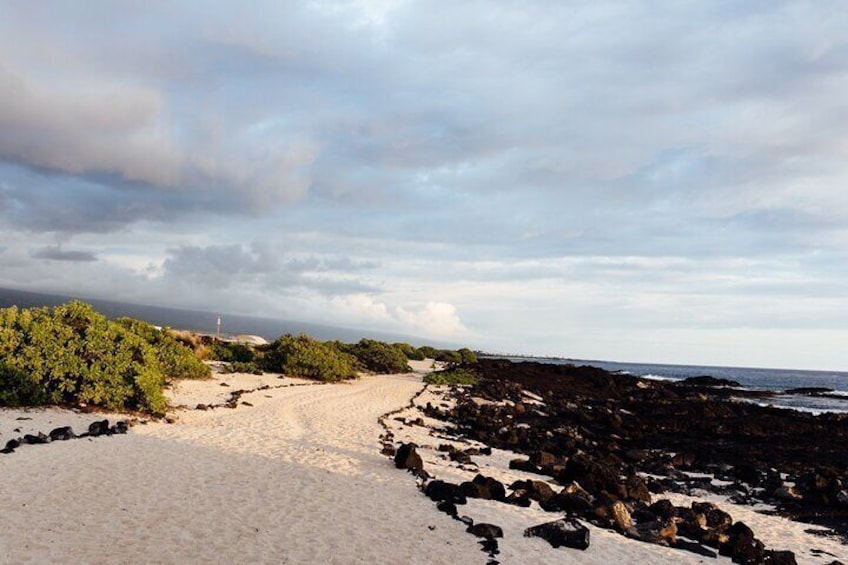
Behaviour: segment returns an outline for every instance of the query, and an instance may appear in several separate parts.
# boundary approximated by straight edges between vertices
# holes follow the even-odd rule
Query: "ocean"
[[[713,377],[733,380],[750,389],[770,391],[780,393],[775,396],[757,403],[764,405],[770,405],[815,413],[831,412],[848,413],[848,372],[754,368],[633,363],[593,360],[505,357],[513,361],[535,361],[543,363],[589,365],[644,378],[676,381],[690,377],[708,375]],[[834,390],[830,397],[821,397],[793,394],[783,394],[785,391],[803,387],[818,387]]]

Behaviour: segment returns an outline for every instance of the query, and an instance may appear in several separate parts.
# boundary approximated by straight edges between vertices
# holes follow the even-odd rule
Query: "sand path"
[[[255,406],[185,413],[178,424],[151,424],[135,427],[129,435],[27,447],[0,459],[0,563],[485,563],[474,539],[457,528],[456,523],[433,509],[432,504],[379,452],[377,416],[404,405],[421,386],[420,378],[409,376],[367,377],[351,384],[295,386],[250,393],[241,397]]]

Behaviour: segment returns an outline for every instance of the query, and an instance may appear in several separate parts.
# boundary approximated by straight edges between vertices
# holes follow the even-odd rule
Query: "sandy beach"
[[[4,486],[0,499],[0,563],[486,563],[489,559],[462,524],[442,513],[416,488],[415,477],[395,468],[390,459],[380,453],[380,416],[403,407],[423,388],[419,374],[371,376],[347,384],[325,385],[273,375],[217,375],[210,381],[180,383],[171,394],[175,422],[137,423],[127,435],[81,439],[20,448],[0,458],[0,473]],[[557,518],[537,507],[521,508],[483,500],[471,500],[461,513],[503,527],[500,563],[730,563],[728,558],[710,559],[685,552],[629,540],[613,532],[591,527],[592,544],[589,550],[553,549],[544,540],[522,537],[526,527]],[[55,409],[23,410],[0,410],[0,441],[66,424],[82,432],[91,421],[117,415],[81,414]],[[813,558],[811,546],[844,558],[844,545],[804,533],[805,527],[762,515],[756,529],[766,537],[773,524],[770,542],[796,552],[799,563],[828,563],[836,557]],[[410,408],[386,419],[397,441],[413,441],[423,446],[435,444],[426,427],[408,426],[393,418],[416,417],[417,409]],[[474,474],[450,464],[435,449],[419,449],[430,473],[449,480],[469,480]],[[495,450],[492,456],[478,458],[480,472],[507,482],[524,476],[504,466],[512,454]],[[260,389],[240,395],[238,408],[193,409],[199,404],[224,404],[233,390]],[[435,393],[427,392],[416,400],[420,405]]]

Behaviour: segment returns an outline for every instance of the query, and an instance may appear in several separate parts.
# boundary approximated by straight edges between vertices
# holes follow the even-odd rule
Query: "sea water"
[[[536,361],[541,363],[587,365],[644,378],[675,381],[697,376],[708,376],[736,381],[748,389],[770,391],[780,393],[773,397],[757,400],[759,404],[795,409],[814,413],[829,412],[848,413],[848,372],[729,367],[710,366],[631,363],[589,360],[507,357],[514,361]],[[786,390],[810,387],[833,389],[832,397],[817,397],[793,394],[784,394]]]

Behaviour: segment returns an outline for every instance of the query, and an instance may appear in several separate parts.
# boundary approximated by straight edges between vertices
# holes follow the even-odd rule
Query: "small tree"
[[[441,351],[433,347],[425,345],[418,348],[418,351],[426,358],[432,359],[436,359]]]
[[[392,345],[397,348],[403,352],[407,359],[420,361],[425,359],[424,353],[407,343],[399,342]]]
[[[473,351],[468,348],[461,348],[456,352],[460,355],[462,363],[477,363],[477,356]]]
[[[407,357],[401,349],[393,345],[383,342],[367,339],[362,339],[349,350],[366,370],[380,374],[403,373],[411,370],[407,362]]]
[[[263,368],[270,371],[282,372],[290,376],[306,378],[330,382],[348,379],[356,378],[356,373],[354,368],[355,360],[352,356],[340,351],[332,345],[319,342],[303,334],[296,337],[287,334],[274,341],[269,347],[262,360]]]

